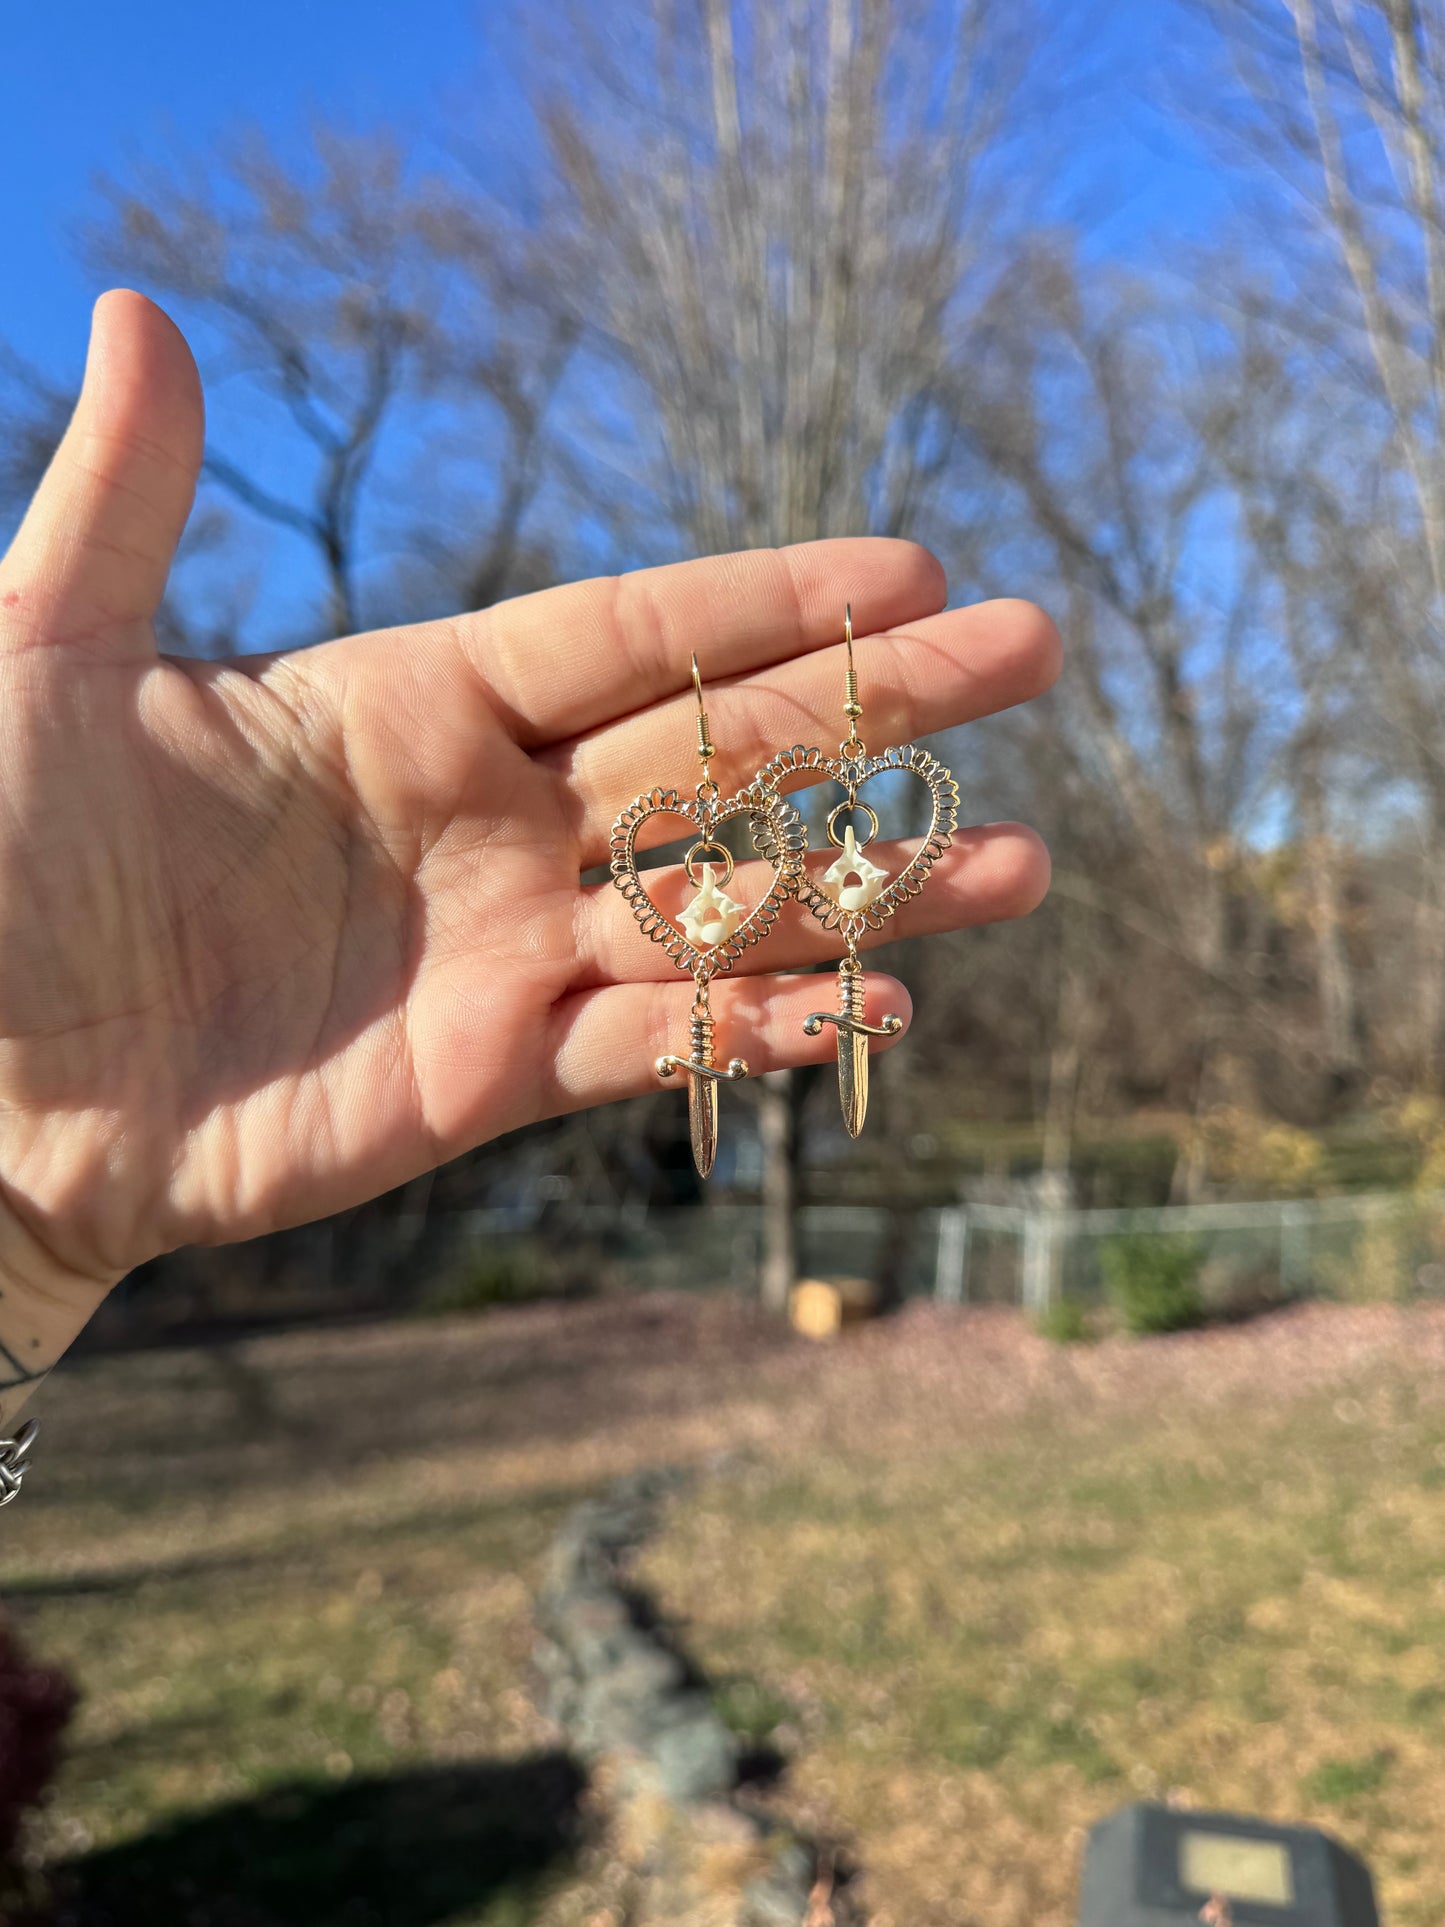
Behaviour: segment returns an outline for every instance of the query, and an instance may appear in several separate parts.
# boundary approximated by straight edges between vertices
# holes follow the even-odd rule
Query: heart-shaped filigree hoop
[[[728,971],[744,950],[768,935],[783,903],[796,892],[803,877],[803,858],[808,841],[799,812],[769,787],[756,783],[729,798],[682,799],[676,789],[658,786],[638,797],[619,816],[612,831],[610,867],[613,880],[630,905],[643,933],[662,947],[678,968],[693,975],[701,984]],[[656,906],[643,884],[636,860],[636,842],[643,824],[659,815],[678,815],[696,827],[700,844],[713,845],[719,825],[730,819],[746,815],[753,845],[775,873],[770,889],[724,941],[714,946],[698,945]]]
[[[854,795],[870,777],[891,771],[908,771],[921,779],[931,795],[932,813],[928,830],[910,861],[865,908],[847,910],[800,867],[796,888],[799,899],[827,929],[837,929],[851,949],[866,931],[879,929],[894,911],[923,888],[933,865],[949,846],[957,821],[959,793],[950,771],[926,750],[912,744],[890,747],[874,756],[847,757],[797,745],[776,755],[754,778],[752,791],[772,791],[790,776],[805,773],[830,777]]]

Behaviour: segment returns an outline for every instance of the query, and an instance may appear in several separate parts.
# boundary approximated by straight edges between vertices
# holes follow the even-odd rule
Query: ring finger
[[[949,848],[935,864],[921,893],[907,901],[878,931],[865,934],[862,947],[1027,915],[1042,899],[1049,882],[1049,857],[1040,837],[1023,825],[1004,823],[957,830]],[[585,889],[578,927],[580,963],[574,989],[612,982],[668,981],[678,973],[660,944],[646,941],[621,894],[609,883]],[[753,974],[836,960],[842,941],[800,906],[787,904],[765,941],[743,951],[730,975]],[[692,892],[679,864],[641,871],[640,875],[659,909],[674,922]],[[763,899],[774,874],[762,861],[739,865],[726,891],[748,910]],[[870,857],[893,876],[905,867],[917,845],[892,842],[870,847]],[[807,861],[814,875],[823,852],[813,852]]]

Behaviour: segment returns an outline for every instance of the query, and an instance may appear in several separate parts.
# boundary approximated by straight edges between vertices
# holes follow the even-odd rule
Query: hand
[[[84,389],[69,431],[0,572],[0,1381],[45,1370],[107,1287],[137,1263],[183,1242],[237,1240],[347,1207],[527,1120],[657,1087],[652,1062],[684,1038],[691,988],[609,885],[580,889],[579,872],[605,859],[612,819],[645,786],[696,781],[688,651],[699,650],[725,794],[782,745],[838,738],[844,600],[867,647],[867,736],[877,744],[907,740],[1027,699],[1053,682],[1059,641],[1046,617],[1018,601],[941,614],[945,582],[934,558],[902,541],[848,540],[700,561],[547,591],[482,612],[263,658],[196,663],[158,657],[153,622],[193,494],[204,439],[201,387],[184,341],[158,308],[121,291],[98,304]],[[817,984],[787,972],[837,951],[813,920],[792,914],[713,993],[723,1048],[763,1071],[830,1055],[834,1040],[802,1033]],[[1027,912],[1046,889],[1047,856],[1028,830],[998,825],[964,832],[889,934],[938,930]],[[901,984],[872,975],[869,1012],[909,1009]],[[742,865],[733,894],[749,900],[758,878]]]

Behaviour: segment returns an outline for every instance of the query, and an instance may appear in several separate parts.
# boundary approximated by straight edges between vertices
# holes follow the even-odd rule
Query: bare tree
[[[289,165],[258,139],[238,145],[224,166],[187,179],[176,169],[104,185],[108,211],[86,231],[87,255],[99,267],[133,276],[178,307],[206,348],[211,390],[227,394],[240,384],[272,431],[272,460],[213,441],[204,476],[234,506],[302,540],[318,562],[327,592],[316,634],[353,631],[385,600],[388,565],[423,565],[471,606],[535,582],[547,570],[527,543],[525,521],[542,479],[544,424],[570,345],[571,323],[541,316],[497,233],[478,245],[487,210],[473,206],[465,269],[459,266],[455,231],[436,183],[410,180],[398,150],[380,137],[344,137],[317,131],[311,164]],[[418,497],[430,510],[425,523],[412,519]]]
[[[1336,605],[1356,617],[1355,649],[1369,657],[1369,683],[1359,688],[1390,744],[1383,763],[1393,779],[1404,769],[1420,795],[1423,840],[1436,849],[1445,833],[1445,227],[1445,10],[1434,0],[1286,0],[1270,6],[1248,3],[1207,7],[1233,62],[1234,88],[1218,92],[1211,115],[1256,178],[1273,184],[1265,200],[1272,245],[1288,264],[1290,286],[1276,286],[1275,322],[1338,397],[1350,386],[1366,407],[1347,408],[1360,440],[1338,435],[1335,457],[1314,470],[1335,497],[1330,513],[1338,536],[1353,543],[1354,583],[1337,583]],[[1422,992],[1417,1012],[1416,1047],[1425,1076],[1438,1075],[1445,1030],[1445,887],[1434,865],[1426,865],[1418,911]]]
[[[1321,1057],[1337,1096],[1357,1092],[1364,1067],[1364,1020],[1357,964],[1346,936],[1352,871],[1357,865],[1358,831],[1346,831],[1347,812],[1359,801],[1351,774],[1389,755],[1373,720],[1378,710],[1360,638],[1382,619],[1370,555],[1378,549],[1384,509],[1372,498],[1351,523],[1337,452],[1343,434],[1354,450],[1371,445],[1370,424],[1352,419],[1347,396],[1326,392],[1300,368],[1265,296],[1242,301],[1234,318],[1235,338],[1201,425],[1219,466],[1240,503],[1240,538],[1248,542],[1273,626],[1284,643],[1293,682],[1293,721],[1280,763],[1280,790],[1304,876],[1304,921],[1311,938]],[[1438,1033],[1438,1016],[1427,1024],[1426,1036]]]
[[[1035,801],[1054,841],[1058,892],[1106,921],[1129,964],[1156,979],[1162,958],[1185,966],[1187,994],[1170,1027],[1185,1106],[1200,1114],[1241,1071],[1240,1022],[1258,1008],[1237,896],[1289,734],[1292,668],[1272,620],[1212,419],[1222,372],[1149,292],[1127,283],[1085,282],[1065,253],[1042,247],[999,295],[952,401],[958,432],[997,485],[991,532],[996,554],[1025,567],[1066,612],[1070,667],[1057,701],[1017,725]],[[1045,1114],[1057,1139],[1078,1072],[1076,1034],[1086,1014],[1077,930],[1061,955],[1057,1034]],[[1181,1196],[1195,1193],[1204,1175],[1190,1147],[1187,1141],[1175,1182]]]
[[[937,5],[857,0],[652,0],[600,33],[590,12],[568,12],[566,48],[537,102],[560,182],[558,262],[591,349],[621,374],[629,404],[602,492],[627,504],[675,544],[697,551],[789,543],[842,532],[921,533],[950,454],[949,426],[937,403],[988,270],[986,241],[1000,219],[995,172],[1030,45],[1024,10],[976,0]],[[796,1114],[787,1074],[766,1079],[759,1095],[767,1193],[764,1297],[783,1303],[795,1270]],[[590,77],[585,93],[570,82],[582,60]]]

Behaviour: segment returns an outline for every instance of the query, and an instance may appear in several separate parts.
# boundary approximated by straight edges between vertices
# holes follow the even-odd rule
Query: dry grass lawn
[[[576,1788],[527,1698],[528,1591],[547,1538],[571,1500],[631,1466],[687,1458],[712,1467],[645,1559],[643,1575],[745,1734],[778,1747],[790,1764],[770,1800],[853,1862],[875,1927],[1068,1927],[1082,1830],[1118,1802],[1145,1794],[1323,1820],[1373,1859],[1391,1927],[1439,1927],[1445,1901],[1445,1316],[1435,1310],[1309,1308],[1220,1332],[1068,1350],[1047,1346],[1008,1313],[917,1310],[825,1350],[790,1341],[729,1302],[661,1298],[287,1337],[89,1362],[61,1372],[42,1397],[46,1434],[22,1502],[4,1515],[0,1584],[32,1647],[68,1666],[86,1693],[67,1765],[37,1848],[64,1868],[86,1923],[152,1918],[240,1927],[335,1923],[499,1927],[563,1916],[612,1927],[605,1866],[570,1857],[565,1826]]]

